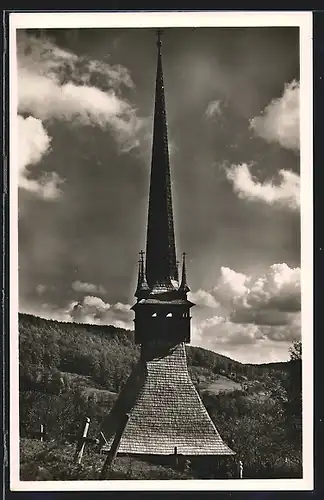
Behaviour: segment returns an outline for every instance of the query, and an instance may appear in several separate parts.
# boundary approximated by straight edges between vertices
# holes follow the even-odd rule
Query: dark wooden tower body
[[[167,130],[160,35],[158,45],[152,156],[147,232],[146,259],[144,259],[144,252],[140,252],[137,288],[135,294],[137,301],[133,308],[135,315],[135,342],[141,346],[141,355],[139,361],[122,390],[115,404],[103,425],[103,431],[110,446],[115,436],[119,436],[118,449],[121,454],[172,455],[176,447],[178,453],[186,456],[205,455],[233,455],[234,453],[223,441],[202,402],[189,376],[186,357],[185,344],[190,342],[190,309],[194,304],[187,299],[189,288],[187,283],[185,254],[183,254],[181,278],[179,281],[174,230]]]

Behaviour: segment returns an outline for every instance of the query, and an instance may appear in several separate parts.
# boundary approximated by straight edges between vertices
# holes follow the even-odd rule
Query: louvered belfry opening
[[[112,410],[104,421],[102,429],[110,447],[126,413],[129,417],[121,435],[118,452],[122,454],[141,455],[173,455],[176,449],[178,454],[186,456],[231,455],[235,454],[223,441],[208,413],[189,375],[186,356],[185,344],[190,342],[190,310],[194,304],[188,300],[187,295],[190,289],[187,281],[185,253],[182,257],[182,276],[179,282],[174,230],[165,98],[162,65],[162,52],[161,33],[158,31],[157,50],[157,64],[152,153],[147,232],[146,255],[141,250],[139,263],[137,288],[135,294],[137,300],[133,308],[135,315],[135,342],[141,346],[141,353],[139,361],[121,391]]]

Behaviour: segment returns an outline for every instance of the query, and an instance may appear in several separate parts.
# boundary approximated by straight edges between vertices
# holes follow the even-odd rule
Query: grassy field
[[[88,445],[85,450],[82,461],[80,465],[74,462],[75,444],[70,444],[60,445],[55,442],[43,443],[37,440],[29,439],[21,439],[20,448],[20,479],[29,481],[66,480],[99,480],[102,467],[105,459],[105,455],[100,454],[95,450],[94,446]],[[182,473],[169,467],[153,464],[148,462],[127,457],[119,457],[117,456],[111,469],[107,474],[107,479],[111,480],[162,479],[168,480],[175,479],[190,479],[193,477],[188,474]]]
[[[241,383],[236,382],[229,378],[225,376],[219,375],[205,387],[205,391],[215,394],[219,394],[221,392],[230,392],[235,390],[239,390],[242,388]]]

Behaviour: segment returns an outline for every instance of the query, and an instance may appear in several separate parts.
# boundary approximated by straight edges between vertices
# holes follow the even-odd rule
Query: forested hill
[[[89,437],[98,437],[102,422],[112,407],[119,391],[139,357],[139,347],[134,345],[134,332],[113,327],[57,322],[28,315],[19,314],[19,334],[20,402],[19,407],[21,447],[21,473],[23,478],[31,480],[37,478],[31,468],[48,472],[53,479],[92,478],[84,468],[84,476],[80,477],[80,467],[76,469],[73,460],[68,461],[62,447],[67,443],[75,443],[85,416],[90,417]],[[213,352],[197,347],[187,346],[189,373],[202,398],[208,412],[223,438],[237,453],[244,463],[245,477],[301,477],[301,380],[299,372],[294,374],[292,362],[270,365],[245,365]],[[39,437],[40,424],[44,426],[49,447],[47,456],[41,443],[35,452],[35,438]],[[87,458],[92,450],[89,444],[86,451]]]
[[[118,392],[139,357],[139,348],[134,343],[134,332],[112,326],[57,322],[25,314],[19,314],[20,370],[21,389],[26,388],[35,383],[41,372],[57,370],[61,372],[73,373],[82,376],[91,377],[94,383],[108,390]],[[192,372],[205,371],[228,376],[233,376],[237,375],[251,377],[261,376],[270,369],[284,370],[287,363],[280,363],[268,365],[244,365],[227,357],[199,347],[187,346],[188,365]]]

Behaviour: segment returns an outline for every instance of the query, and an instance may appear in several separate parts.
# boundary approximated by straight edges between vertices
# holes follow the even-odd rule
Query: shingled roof
[[[203,455],[232,455],[236,454],[222,440],[190,378],[188,371],[184,343],[176,345],[167,355],[147,360],[141,359],[133,371],[120,394],[113,408],[103,424],[103,431],[110,447],[125,412],[129,414],[128,422],[123,432],[119,447],[119,453],[131,454],[160,455],[172,455],[176,446],[177,453],[188,456]]]

